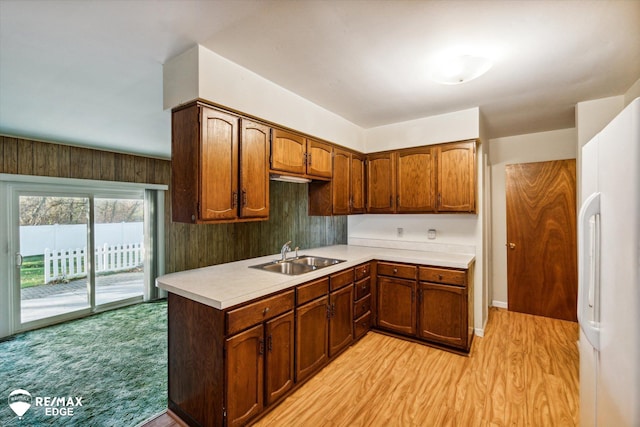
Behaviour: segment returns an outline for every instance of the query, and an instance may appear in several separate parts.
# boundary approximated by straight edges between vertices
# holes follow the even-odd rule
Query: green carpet
[[[140,304],[45,328],[20,334],[0,344],[0,426],[46,426],[50,425],[107,426],[134,426],[167,408],[167,301]],[[20,420],[9,405],[9,396],[15,389],[23,389],[31,393],[31,406]],[[64,404],[61,399],[47,407],[45,397],[66,399]],[[64,410],[73,411],[73,415],[58,415]],[[41,405],[36,406],[39,397]],[[81,405],[76,406],[79,398]]]

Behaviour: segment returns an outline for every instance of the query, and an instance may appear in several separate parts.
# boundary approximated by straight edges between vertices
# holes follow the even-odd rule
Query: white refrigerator
[[[637,98],[582,149],[581,190],[581,207],[578,222],[578,259],[579,273],[578,306],[580,365],[580,426],[593,426],[640,427],[640,98]]]

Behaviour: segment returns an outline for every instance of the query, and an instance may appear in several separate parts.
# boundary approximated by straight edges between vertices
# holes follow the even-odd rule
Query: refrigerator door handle
[[[592,245],[590,229],[590,218],[600,214],[600,193],[594,193],[586,199],[580,211],[578,222],[578,262],[579,266],[578,277],[578,288],[577,315],[580,326],[589,342],[596,350],[600,350],[600,329],[597,323],[586,317],[587,312],[590,306],[594,305],[593,297],[599,278],[598,270],[599,258],[599,247],[594,247],[594,255],[590,263]],[[598,228],[593,236],[596,244],[600,243],[597,234]],[[591,274],[594,267],[595,269],[595,274]],[[598,311],[598,306],[593,309]]]

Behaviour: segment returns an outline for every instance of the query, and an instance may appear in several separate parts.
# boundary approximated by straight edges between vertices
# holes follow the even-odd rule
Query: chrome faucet
[[[282,246],[281,251],[281,262],[286,261],[287,252],[289,252],[291,251],[290,244],[293,242],[289,241]]]

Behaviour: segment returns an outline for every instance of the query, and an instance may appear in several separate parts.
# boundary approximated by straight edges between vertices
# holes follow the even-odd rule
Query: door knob
[[[515,249],[516,245],[515,243],[509,242],[507,245],[509,249],[513,249],[511,250]]]

